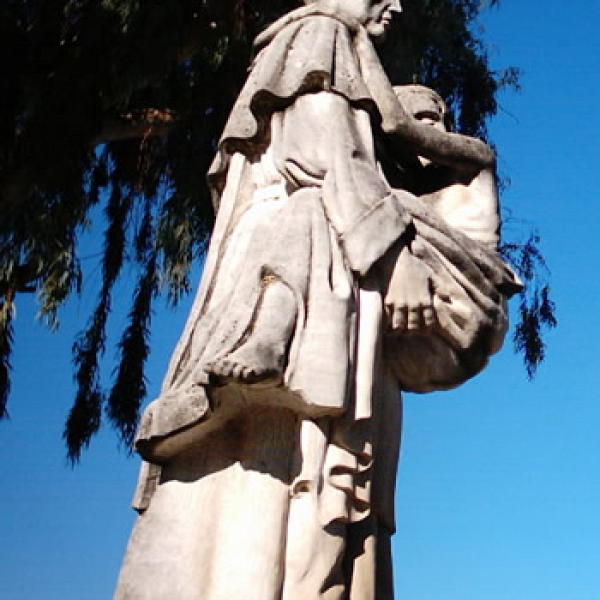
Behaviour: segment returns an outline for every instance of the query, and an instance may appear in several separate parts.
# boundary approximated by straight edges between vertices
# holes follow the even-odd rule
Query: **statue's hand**
[[[433,294],[432,273],[426,265],[412,255],[408,249],[404,248],[398,255],[390,274],[384,301],[384,306],[388,319],[388,325],[391,330],[400,333],[406,331],[415,331],[430,327],[435,321],[435,315],[433,301]]]

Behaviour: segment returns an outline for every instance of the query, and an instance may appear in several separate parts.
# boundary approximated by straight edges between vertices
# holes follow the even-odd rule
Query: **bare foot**
[[[281,382],[285,366],[287,349],[293,330],[296,318],[296,307],[294,298],[290,289],[280,281],[274,281],[265,288],[253,331],[242,345],[228,355],[207,366],[207,372],[219,379],[233,379],[246,383],[267,382],[276,384]]]
[[[281,383],[285,362],[285,344],[283,343],[265,345],[264,343],[251,337],[248,342],[232,353],[207,367],[209,373],[221,380],[233,379],[245,383],[269,382],[275,384]]]

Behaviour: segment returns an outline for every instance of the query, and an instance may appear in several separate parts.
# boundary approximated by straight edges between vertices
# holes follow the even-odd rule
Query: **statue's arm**
[[[370,116],[363,110],[352,106],[344,96],[333,92],[323,91],[299,96],[291,107],[274,115],[272,122],[272,146],[275,165],[293,188],[320,187],[322,191],[322,202],[328,220],[342,245],[351,268],[359,275],[366,275],[372,267],[410,227],[411,216],[402,203],[401,195],[392,192],[380,173],[375,157]]]
[[[393,120],[384,121],[385,133],[392,136],[392,143],[404,147],[408,145],[413,148],[416,154],[423,156],[438,164],[450,167],[464,174],[468,177],[472,177],[482,170],[494,171],[496,162],[495,152],[486,144],[475,138],[456,133],[444,132],[420,122],[406,113],[398,103],[398,110]]]
[[[410,252],[410,239],[414,232],[411,215],[404,205],[403,199],[408,193],[400,190],[392,192],[382,177],[375,160],[369,116],[362,110],[353,108],[343,96],[328,91],[300,96],[293,105],[273,117],[273,156],[275,164],[292,187],[321,187],[324,208],[329,221],[337,233],[351,267],[358,275],[370,275],[380,281],[390,328],[395,331],[415,330],[430,326],[434,322],[432,275],[430,269]]]
[[[381,281],[385,312],[389,329],[394,332],[415,331],[431,327],[436,320],[434,307],[433,288],[433,273],[422,261],[414,256],[410,249],[410,245],[400,240],[382,258],[378,266]]]

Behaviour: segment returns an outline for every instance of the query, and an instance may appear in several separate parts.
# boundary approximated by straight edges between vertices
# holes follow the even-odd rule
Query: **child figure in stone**
[[[491,250],[496,250],[499,239],[499,228],[500,224],[497,193],[494,170],[488,167],[484,167],[474,174],[466,174],[450,167],[441,165],[419,155],[418,159],[419,167],[411,172],[412,180],[408,187],[412,191],[444,218],[447,224],[457,229],[469,237],[484,244]],[[421,122],[444,132],[451,131],[449,112],[444,100],[432,89],[419,85],[394,86],[397,97],[405,111]]]
[[[414,155],[390,135],[380,142],[379,155],[381,168],[392,189],[402,189],[413,193],[414,197],[404,199],[405,206],[412,216],[414,229],[403,253],[396,255],[390,251],[383,259],[384,273],[381,281],[387,318],[386,355],[392,358],[392,368],[403,389],[420,392],[431,391],[430,382],[434,381],[438,389],[451,388],[481,368],[480,358],[482,354],[477,352],[480,330],[472,325],[478,321],[472,315],[485,315],[493,305],[488,303],[488,298],[498,298],[491,292],[480,293],[487,288],[480,267],[473,268],[480,256],[497,256],[500,224],[494,165],[467,158],[458,147],[443,163]],[[394,91],[405,112],[421,123],[450,135],[451,128],[447,106],[435,91],[420,85],[394,86]],[[402,277],[402,257],[408,251],[430,270],[429,279],[432,295],[432,305],[419,316],[406,311],[395,311],[391,301],[399,291],[407,287]],[[498,334],[486,338],[487,352],[494,353],[500,346],[504,332],[498,318],[495,322]],[[464,254],[444,251],[455,242]]]

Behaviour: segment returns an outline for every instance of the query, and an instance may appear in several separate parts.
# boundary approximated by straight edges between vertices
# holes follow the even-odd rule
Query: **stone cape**
[[[353,33],[361,28],[359,24],[337,13],[329,14],[314,6],[295,11],[282,18],[261,34],[254,43],[255,55],[248,77],[235,103],[220,139],[219,146],[221,150],[209,173],[209,180],[213,180],[223,169],[222,156],[238,151],[248,154],[256,154],[266,148],[270,116],[275,111],[282,110],[290,106],[299,95],[325,90],[334,92],[346,98],[352,105],[368,110],[376,120],[378,113],[375,101],[363,78],[353,39]]]

